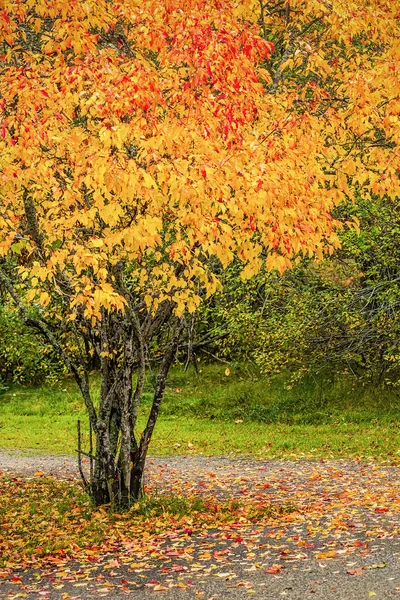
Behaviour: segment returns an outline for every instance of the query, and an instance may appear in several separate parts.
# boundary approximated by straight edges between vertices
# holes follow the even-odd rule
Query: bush
[[[45,381],[54,381],[65,373],[65,368],[53,350],[41,340],[40,336],[23,325],[14,309],[5,304],[0,306],[0,393],[6,382],[35,384]]]
[[[356,203],[345,203],[337,209],[337,216],[344,223],[359,219],[361,234],[353,228],[344,227],[340,233],[342,248],[319,264],[306,258],[281,277],[274,273],[261,272],[253,279],[245,282],[240,278],[238,265],[233,265],[224,273],[224,287],[219,296],[215,296],[207,314],[201,315],[208,319],[209,327],[226,333],[217,342],[213,353],[229,360],[252,361],[265,376],[288,375],[287,383],[289,387],[311,375],[320,379],[323,373],[335,376],[350,376],[360,385],[400,385],[400,247],[399,239],[400,223],[397,199],[358,198]]]

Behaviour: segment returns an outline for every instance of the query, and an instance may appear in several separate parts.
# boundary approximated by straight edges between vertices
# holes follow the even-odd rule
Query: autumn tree
[[[184,315],[192,312],[219,288],[219,273],[237,257],[241,262],[243,279],[253,276],[262,266],[284,272],[300,254],[319,258],[339,245],[331,208],[350,192],[349,177],[363,190],[395,194],[398,188],[397,113],[398,61],[394,42],[397,25],[395,10],[383,2],[323,3],[316,0],[272,5],[224,0],[129,0],[123,1],[3,0],[0,16],[1,77],[0,84],[0,282],[12,298],[26,324],[38,330],[52,344],[74,376],[84,398],[96,442],[94,475],[86,486],[97,504],[113,501],[126,505],[140,494],[144,464],[163,395],[166,377],[179,343]],[[152,339],[167,321],[173,331],[163,353],[147,423],[140,436],[135,428]],[[90,385],[88,359],[95,352],[100,360],[101,392],[97,403]],[[366,55],[353,46],[375,27],[375,45]],[[66,333],[74,336],[82,357],[77,360],[64,343]],[[303,86],[292,76],[301,60]]]

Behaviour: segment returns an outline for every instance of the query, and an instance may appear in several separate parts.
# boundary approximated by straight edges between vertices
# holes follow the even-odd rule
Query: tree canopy
[[[202,1],[180,3],[130,2],[116,4],[105,2],[27,2],[6,2],[2,13],[1,164],[2,179],[1,252],[29,255],[20,273],[32,283],[29,298],[48,306],[63,272],[71,289],[66,298],[71,319],[82,309],[86,317],[100,318],[100,308],[123,310],[126,303],[109,269],[128,260],[133,289],[146,290],[146,304],[155,308],[163,298],[173,299],[178,313],[197,307],[200,287],[212,293],[217,285],[204,257],[216,256],[225,266],[238,254],[245,267],[244,276],[254,274],[265,257],[269,267],[283,271],[297,253],[321,255],[324,239],[336,245],[330,209],[349,189],[349,175],[353,185],[394,196],[399,189],[397,148],[399,100],[396,10],[383,2],[326,5],[319,2],[294,2],[280,19],[279,3],[263,6],[262,17],[264,32],[280,42],[278,58],[274,58],[274,45],[260,36],[256,20],[257,4]]]
[[[330,211],[343,198],[371,192],[396,196],[399,190],[399,37],[397,8],[390,2],[295,0],[291,3],[218,0],[130,0],[124,1],[4,0],[0,17],[0,228],[1,282],[12,296],[27,323],[37,327],[59,351],[81,387],[97,439],[97,463],[108,491],[98,502],[113,496],[109,481],[122,477],[126,491],[130,486],[132,465],[143,463],[180,331],[179,322],[165,353],[149,421],[138,448],[134,434],[136,398],[140,400],[146,357],[152,335],[172,314],[176,320],[218,289],[218,273],[237,257],[242,265],[242,278],[249,278],[263,266],[283,272],[301,255],[320,258],[338,246],[337,224]],[[74,364],[57,333],[71,329],[85,353],[96,352],[101,359],[102,384],[100,412],[95,411],[84,361]],[[40,305],[42,317],[29,317],[29,303]],[[132,371],[140,367],[136,392],[132,388]],[[120,457],[119,476],[114,468]]]

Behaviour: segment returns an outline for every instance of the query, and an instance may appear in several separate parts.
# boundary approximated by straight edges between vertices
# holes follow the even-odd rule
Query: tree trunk
[[[96,455],[96,462],[93,481],[90,486],[90,494],[96,505],[100,505],[109,503],[126,508],[130,506],[131,501],[140,498],[143,490],[143,476],[146,457],[164,394],[167,375],[175,357],[181,330],[180,324],[176,329],[172,340],[165,352],[164,357],[157,378],[157,382],[149,417],[138,446],[135,439],[134,432],[135,419],[131,416],[136,408],[133,404],[132,373],[128,351],[126,363],[117,374],[111,388],[104,382],[103,389],[108,391],[102,397],[102,405],[99,412],[99,420],[97,424]],[[143,388],[143,381],[139,381],[139,388]],[[115,413],[119,414],[117,419]]]
[[[131,498],[135,500],[139,499],[142,495],[143,491],[143,484],[144,466],[143,462],[143,466],[139,465],[139,464],[133,467],[131,475],[131,483],[130,490]]]
[[[181,322],[178,323],[171,341],[165,352],[163,359],[157,378],[156,387],[150,412],[146,426],[142,434],[139,447],[134,457],[131,479],[131,495],[133,499],[137,499],[142,495],[144,466],[150,442],[158,416],[165,389],[166,379],[170,368],[174,360],[176,353],[182,328]]]
[[[96,457],[93,480],[90,482],[89,493],[96,506],[111,503],[115,504],[118,497],[118,480],[116,476],[116,471],[113,458],[109,450],[109,432],[105,431],[100,428],[96,440]]]

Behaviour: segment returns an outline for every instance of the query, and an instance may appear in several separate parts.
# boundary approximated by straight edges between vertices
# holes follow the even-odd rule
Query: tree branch
[[[164,393],[167,375],[174,359],[176,354],[182,329],[182,322],[179,320],[172,339],[164,354],[164,356],[157,378],[157,382],[152,405],[146,426],[141,437],[139,449],[139,456],[135,468],[139,467],[139,469],[143,467],[149,445],[156,422]]]
[[[133,398],[132,413],[131,417],[132,419],[132,431],[134,431],[139,411],[140,404],[142,397],[145,380],[145,371],[146,367],[145,358],[145,346],[142,333],[139,319],[135,311],[132,309],[132,322],[135,336],[137,340],[137,345],[139,361],[138,378]]]
[[[81,391],[89,416],[90,421],[95,432],[97,431],[97,417],[93,402],[90,393],[88,379],[81,374],[78,367],[67,353],[45,322],[39,319],[30,317],[25,306],[19,296],[11,282],[0,268],[0,281],[10,295],[18,309],[21,318],[27,326],[37,328],[48,341],[61,357],[68,369],[73,375]]]

